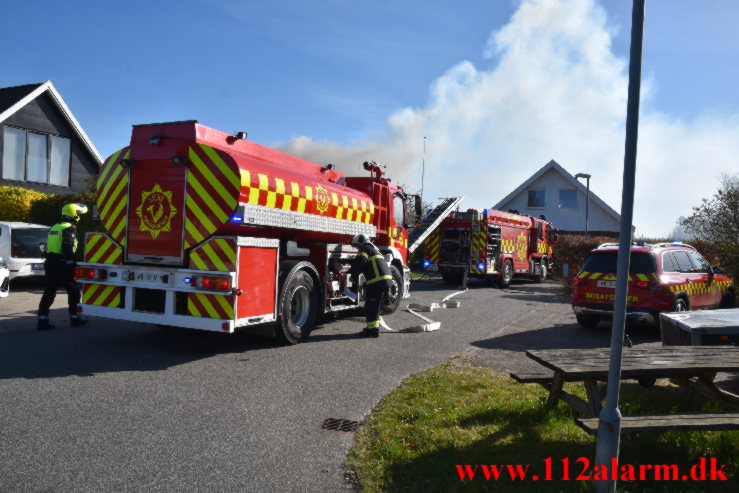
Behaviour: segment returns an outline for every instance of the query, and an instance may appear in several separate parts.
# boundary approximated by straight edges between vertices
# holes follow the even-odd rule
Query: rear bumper
[[[604,320],[613,320],[613,307],[602,307],[590,305],[588,306],[577,306],[573,305],[573,310],[576,315]],[[627,311],[626,316],[627,320],[644,322],[655,326],[658,322],[658,314],[656,313],[627,307]]]

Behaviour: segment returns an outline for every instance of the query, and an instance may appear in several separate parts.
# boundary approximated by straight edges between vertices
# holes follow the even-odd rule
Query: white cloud
[[[306,136],[295,138],[282,149],[318,163],[333,162],[347,173],[356,174],[362,161],[372,159],[388,165],[388,175],[414,189],[420,186],[423,138],[427,137],[425,196],[431,198],[453,194],[465,195],[465,207],[488,207],[501,199],[552,158],[572,172],[592,173],[591,189],[620,212],[628,74],[626,60],[616,57],[610,44],[615,28],[609,24],[604,10],[592,0],[524,0],[507,25],[492,33],[484,51],[493,66],[483,70],[464,60],[431,83],[429,103],[423,108],[402,108],[387,119],[388,134],[384,140],[366,140],[347,147],[329,142],[315,142]],[[721,173],[737,169],[739,117],[728,119],[708,115],[691,121],[682,121],[643,106],[641,111],[634,220],[638,235],[663,235],[671,231],[678,216],[689,215],[691,206],[715,192]],[[642,98],[648,98],[652,85],[648,80],[642,84]]]

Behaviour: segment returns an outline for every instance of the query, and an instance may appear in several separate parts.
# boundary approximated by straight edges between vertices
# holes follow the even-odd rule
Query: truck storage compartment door
[[[187,167],[173,165],[169,160],[147,160],[137,162],[130,170],[129,197],[126,260],[130,262],[157,264],[179,265],[183,263],[183,229],[185,210],[184,201],[186,186]]]

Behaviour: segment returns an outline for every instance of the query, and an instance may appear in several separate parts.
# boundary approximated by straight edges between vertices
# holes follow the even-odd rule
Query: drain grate
[[[329,430],[347,432],[352,432],[356,431],[360,424],[358,421],[351,420],[339,418],[326,418],[322,424],[320,429]]]

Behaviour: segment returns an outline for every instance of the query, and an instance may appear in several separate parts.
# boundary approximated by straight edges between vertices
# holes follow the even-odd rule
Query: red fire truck
[[[466,277],[477,277],[489,279],[495,285],[504,288],[509,286],[514,276],[526,276],[540,282],[545,279],[553,263],[552,245],[556,240],[557,232],[549,222],[544,219],[520,214],[515,211],[507,212],[486,209],[482,211],[471,209],[465,212],[458,211],[448,215],[427,239],[425,249],[424,266],[429,270],[439,271],[447,284],[460,285]]]
[[[349,244],[353,235],[360,233],[372,238],[387,260],[393,274],[393,288],[385,312],[396,311],[401,299],[409,296],[408,225],[416,223],[421,202],[384,177],[382,169],[374,163],[363,164],[370,176],[346,177],[330,164],[321,166],[246,140],[245,132],[230,135],[201,125],[192,121],[134,126],[130,144],[105,160],[97,185],[97,207],[106,232],[86,235],[85,262],[79,264],[78,277],[83,286],[82,311],[88,315],[171,326],[229,332],[244,328],[273,335],[286,343],[295,343],[310,332],[318,314],[349,309],[362,304],[362,287],[357,298],[345,289],[351,286],[347,274],[356,251]]]

